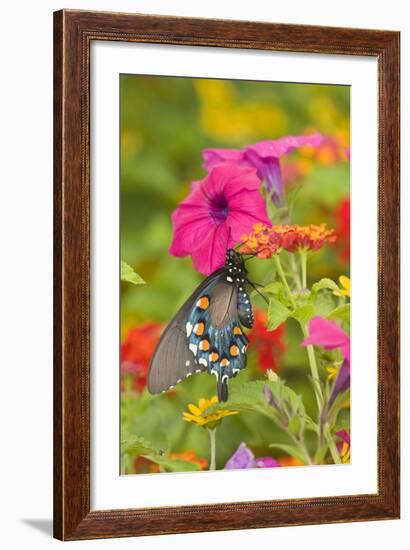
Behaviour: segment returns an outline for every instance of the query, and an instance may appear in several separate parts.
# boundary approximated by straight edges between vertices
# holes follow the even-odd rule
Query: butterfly
[[[164,392],[192,374],[206,372],[216,377],[218,401],[228,401],[228,380],[234,377],[246,367],[248,339],[242,327],[252,328],[254,320],[250,298],[244,286],[250,284],[242,255],[233,249],[227,249],[224,267],[215,271],[204,280],[182,306],[163,332],[151,359],[148,374],[148,390],[153,394]]]

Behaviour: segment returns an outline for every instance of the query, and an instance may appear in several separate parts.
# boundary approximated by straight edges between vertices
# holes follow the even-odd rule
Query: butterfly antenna
[[[254,283],[250,281],[248,281],[250,285],[251,286],[252,286],[255,291],[260,295],[267,304],[269,304],[269,301],[264,294],[259,291],[256,285],[258,283]],[[258,285],[261,286],[263,285]]]
[[[231,229],[232,229],[231,225],[229,225],[228,232],[227,242],[226,245],[225,249],[228,250],[229,246],[229,244],[231,237]]]
[[[249,258],[245,258],[245,262],[251,260],[253,258],[257,257],[257,255],[258,254],[265,251],[265,250],[269,250],[269,247],[266,247],[262,249],[258,251],[258,252],[256,255],[256,253],[253,254],[249,253]],[[245,242],[244,244],[246,244]]]

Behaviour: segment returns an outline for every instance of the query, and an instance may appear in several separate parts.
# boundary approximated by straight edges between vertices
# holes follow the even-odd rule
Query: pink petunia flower
[[[266,182],[267,190],[273,201],[276,206],[283,204],[284,196],[284,185],[279,161],[280,157],[287,154],[304,145],[309,145],[313,147],[317,147],[323,143],[324,137],[318,133],[301,136],[288,136],[273,140],[267,140],[259,142],[253,145],[246,146],[242,149],[206,149],[203,151],[204,167],[209,170],[224,163],[234,163],[240,166],[251,166],[256,168],[258,177]]]
[[[173,230],[173,240],[169,250],[172,255],[179,257],[191,255],[195,268],[204,275],[208,275],[223,265],[227,248],[232,248],[235,244],[240,242],[243,233],[251,230],[254,224],[260,222],[270,225],[265,203],[259,191],[261,182],[257,176],[255,168],[240,166],[233,164],[226,164],[212,170],[203,180],[192,183],[190,193],[172,214]]]
[[[339,370],[329,397],[328,405],[331,405],[339,393],[349,388],[350,384],[350,338],[342,328],[335,322],[327,320],[319,316],[311,318],[309,325],[309,336],[303,340],[302,345],[305,346],[312,344],[321,346],[328,350],[339,348],[344,358],[344,360]]]
[[[313,344],[321,346],[328,350],[339,348],[343,356],[350,364],[350,337],[346,333],[336,322],[327,320],[319,316],[314,316],[309,323],[309,336],[303,340],[302,345],[305,346]]]

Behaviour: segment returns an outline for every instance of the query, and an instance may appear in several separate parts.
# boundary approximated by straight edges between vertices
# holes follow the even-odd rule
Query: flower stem
[[[302,285],[300,276],[296,262],[293,252],[290,256],[290,260],[292,272],[293,272],[293,276],[297,289],[301,290],[302,289]]]
[[[210,459],[209,470],[216,470],[216,428],[211,429],[207,428],[209,434],[210,440]]]
[[[327,443],[334,462],[336,464],[340,464],[342,463],[335,443],[333,438],[330,432],[328,424],[326,424],[324,428],[324,432],[325,438]]]
[[[301,452],[304,457],[305,463],[309,465],[313,465],[313,462],[310,456],[305,443],[304,440],[295,437],[291,434],[290,434],[295,444],[297,445]]]
[[[303,288],[307,288],[307,255],[306,251],[302,250],[300,252],[301,263],[302,277],[302,286]]]
[[[295,309],[296,305],[291,291],[284,273],[280,259],[278,253],[273,256],[275,263],[275,264],[277,271],[285,289],[288,296],[289,300]]]
[[[306,346],[308,357],[314,388],[314,390],[318,407],[319,417],[321,411],[323,400],[320,383],[317,364],[314,349],[312,345]],[[301,326],[304,337],[308,337],[308,332],[306,324],[301,324]]]

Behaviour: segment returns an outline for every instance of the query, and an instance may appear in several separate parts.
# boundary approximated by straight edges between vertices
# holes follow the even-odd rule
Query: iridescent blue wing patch
[[[226,277],[222,275],[207,287],[203,291],[198,297],[188,317],[185,329],[188,342],[188,346],[199,366],[215,376],[217,381],[218,399],[226,402],[228,395],[228,379],[236,376],[240,370],[246,367],[246,353],[248,340],[242,329],[238,313],[238,290],[236,286],[226,281]]]

